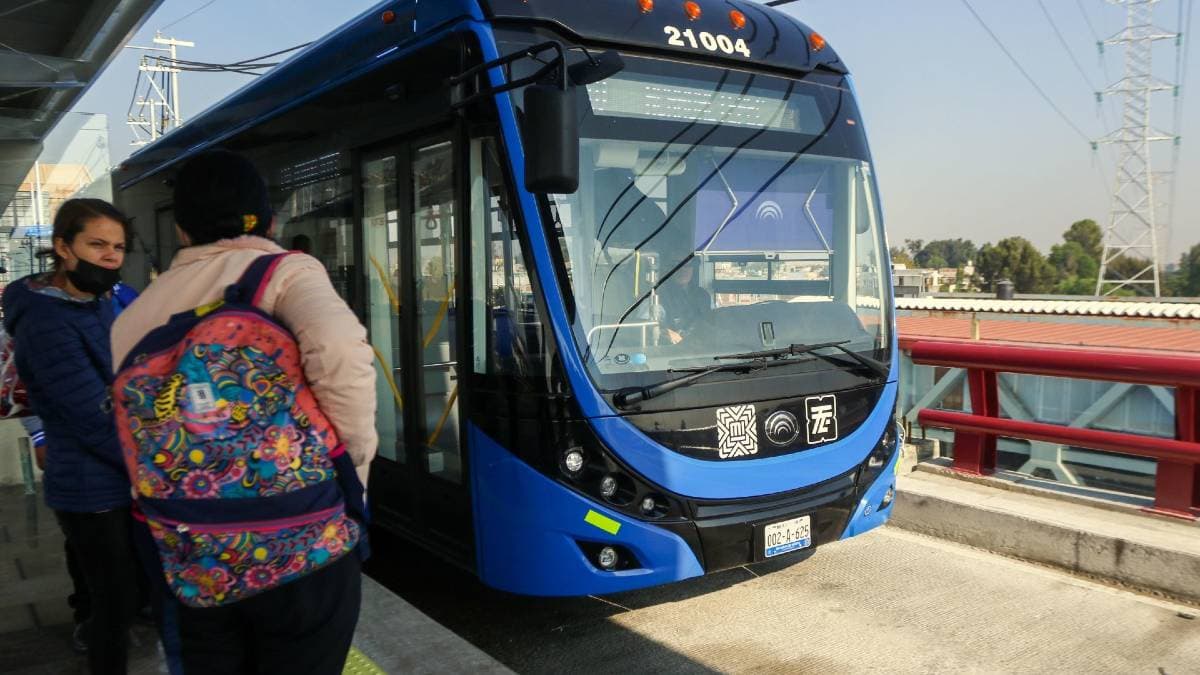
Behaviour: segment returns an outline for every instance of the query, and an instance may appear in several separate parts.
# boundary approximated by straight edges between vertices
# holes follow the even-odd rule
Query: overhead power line
[[[1182,140],[1182,131],[1185,97],[1188,89],[1187,74],[1191,40],[1192,11],[1194,7],[1194,0],[1179,0],[1176,34],[1175,86],[1173,112],[1173,132],[1175,136],[1173,144],[1168,187],[1167,209],[1165,223],[1170,227],[1166,231],[1165,250],[1170,252],[1173,232],[1176,228],[1175,218],[1177,203],[1177,191]]]
[[[1046,103],[1075,133],[1091,146],[1094,140],[1084,132],[1063,112],[1029,74],[986,22],[978,13],[968,0],[962,0],[962,2],[1013,65]]]
[[[218,0],[207,0],[209,1],[194,10],[158,29],[159,31],[163,31],[193,16],[216,2]]]
[[[1102,41],[1094,26],[1091,21],[1086,9],[1083,4],[1083,0],[1076,0],[1076,4],[1093,38],[1097,44],[1100,44]]]
[[[1098,89],[1092,81],[1076,57],[1054,19],[1048,10],[1043,0],[1037,0],[1039,6],[1043,14],[1050,25],[1060,44],[1077,70],[1084,80],[1091,92],[1095,93]]]
[[[281,62],[263,62],[262,60],[296,51],[307,46],[312,42],[308,42],[267,54],[225,64],[212,63],[159,57],[159,61],[170,67],[189,72],[232,72],[253,75],[260,75],[257,71],[277,66]]]

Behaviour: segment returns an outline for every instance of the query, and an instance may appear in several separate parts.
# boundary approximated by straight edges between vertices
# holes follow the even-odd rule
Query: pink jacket
[[[366,485],[367,468],[376,451],[378,440],[375,426],[376,396],[373,351],[367,342],[366,330],[333,288],[325,268],[312,256],[293,254],[280,261],[264,293],[260,306],[293,332],[301,350],[304,372],[322,410],[329,417]],[[167,323],[170,316],[221,299],[225,287],[237,281],[253,259],[265,254],[284,252],[282,248],[266,238],[247,236],[182,249],[173,260],[170,269],[153,281],[136,301],[121,313],[113,327],[111,337],[114,368],[118,368],[132,348],[151,330]]]

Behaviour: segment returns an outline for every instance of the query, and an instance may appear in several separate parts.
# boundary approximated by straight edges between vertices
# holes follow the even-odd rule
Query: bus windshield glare
[[[710,365],[717,355],[836,341],[853,350],[887,362],[889,347],[884,243],[865,138],[853,97],[843,77],[815,72],[797,80],[690,64],[626,57],[626,70],[604,81],[578,88],[582,108],[580,189],[574,194],[549,196],[546,212],[557,236],[574,303],[575,342],[593,377],[604,390],[655,379],[643,374]]]

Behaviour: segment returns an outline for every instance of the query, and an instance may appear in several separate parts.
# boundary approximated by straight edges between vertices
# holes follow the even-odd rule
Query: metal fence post
[[[1171,515],[1179,515],[1190,518],[1200,514],[1200,464],[1178,462],[1160,459],[1157,463],[1155,487],[1155,503],[1152,510]],[[1190,443],[1200,441],[1200,390],[1192,387],[1178,386],[1176,390],[1176,439]]]
[[[24,495],[32,495],[36,493],[32,454],[33,454],[31,439],[26,435],[18,439],[18,450],[23,481],[25,491]]]
[[[956,431],[955,436],[954,459],[953,467],[956,471],[977,475],[989,475],[995,473],[997,440],[994,435],[970,432]],[[989,417],[999,417],[999,395],[996,371],[969,368],[967,376],[972,414]]]

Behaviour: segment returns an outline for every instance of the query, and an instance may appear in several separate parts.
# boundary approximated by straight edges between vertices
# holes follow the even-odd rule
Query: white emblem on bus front
[[[724,459],[758,454],[758,435],[755,405],[740,405],[721,408],[716,411],[719,444],[718,450],[719,458]]]
[[[809,445],[836,440],[838,436],[836,401],[836,395],[830,395],[809,397],[805,399],[805,407],[807,419],[807,440]]]

